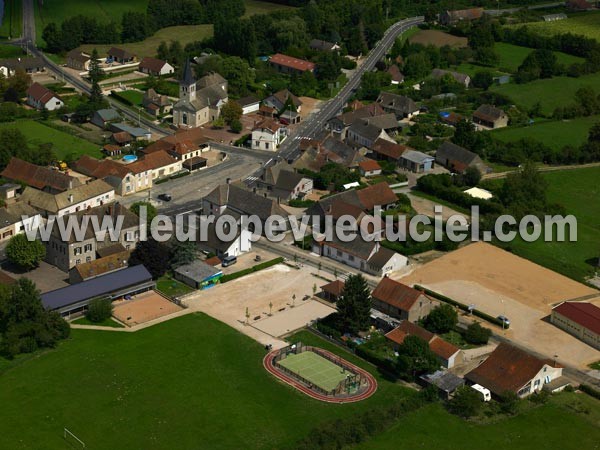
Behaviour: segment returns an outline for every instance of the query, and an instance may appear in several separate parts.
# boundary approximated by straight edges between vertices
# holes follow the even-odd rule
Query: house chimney
[[[227,177],[229,178],[226,178],[226,184],[228,184],[228,186],[231,182],[231,178]]]
[[[74,198],[73,194],[69,194],[68,197],[68,199],[69,203],[73,203],[74,199]]]

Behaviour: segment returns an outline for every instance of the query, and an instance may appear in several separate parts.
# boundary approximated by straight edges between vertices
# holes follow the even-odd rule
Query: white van
[[[491,394],[490,390],[478,384],[475,384],[470,387],[473,389],[479,393],[480,393],[483,401],[488,403],[491,399]]]

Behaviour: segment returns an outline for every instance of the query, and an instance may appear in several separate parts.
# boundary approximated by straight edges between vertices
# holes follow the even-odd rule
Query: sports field
[[[526,26],[544,36],[551,36],[557,34],[570,33],[583,35],[600,41],[600,12],[593,12],[583,13],[572,16],[567,19],[550,22],[538,22],[527,24]],[[515,25],[516,28],[522,25]]]
[[[286,358],[279,361],[280,365],[291,371],[326,391],[332,391],[347,377],[348,373],[339,366],[311,351],[307,351],[297,354],[289,354]]]

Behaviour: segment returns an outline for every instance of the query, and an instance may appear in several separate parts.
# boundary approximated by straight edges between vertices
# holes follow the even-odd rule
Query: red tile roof
[[[52,190],[61,192],[75,187],[81,184],[79,180],[64,173],[49,168],[36,165],[15,157],[12,157],[4,170],[0,174],[3,177],[9,180],[23,182],[32,187],[42,190],[49,188]]]
[[[384,276],[372,293],[373,298],[405,311],[409,311],[423,294],[422,292]]]
[[[565,302],[553,308],[553,311],[565,317],[587,329],[595,333],[600,335],[600,308],[591,303],[583,302]]]
[[[365,210],[372,210],[376,206],[384,206],[390,204],[395,203],[399,200],[396,195],[386,182],[381,182],[360,190],[356,191],[359,199]]]
[[[304,60],[281,54],[275,54],[270,58],[270,62],[274,64],[291,68],[298,71],[312,71],[316,68],[315,64],[309,61]]]
[[[35,82],[27,89],[26,95],[33,98],[34,100],[45,104],[54,97],[59,98],[55,93],[48,89],[44,86],[36,82]]]
[[[343,281],[339,280],[335,280],[321,287],[321,290],[337,297],[338,296],[340,295],[344,288],[345,284]]]
[[[359,167],[366,172],[371,171],[381,170],[381,166],[377,163],[377,161],[371,159],[367,159],[359,163]]]
[[[150,57],[144,57],[142,61],[141,61],[139,65],[139,69],[148,69],[149,71],[159,73],[163,67],[167,62],[166,61]]]
[[[501,395],[508,391],[517,393],[521,389],[539,373],[546,364],[553,366],[551,361],[540,359],[516,347],[502,342],[481,365],[465,375],[465,378],[474,383],[479,384],[489,389],[496,395]]]
[[[394,143],[384,139],[377,139],[374,144],[372,148],[374,152],[379,154],[396,160],[400,158],[405,151],[411,149],[408,147],[400,144]]]
[[[407,336],[411,335],[416,336],[422,339],[428,343],[436,336],[427,330],[407,320],[405,320],[396,328],[385,335],[389,339],[394,342],[398,344],[402,344]]]
[[[460,350],[459,348],[448,342],[436,335],[429,343],[430,349],[438,356],[446,360],[450,358]]]
[[[150,170],[154,170],[163,167],[168,166],[177,162],[177,160],[166,152],[167,151],[161,150],[163,151],[157,151],[146,155],[142,158],[137,161],[126,166],[134,173],[138,173]]]

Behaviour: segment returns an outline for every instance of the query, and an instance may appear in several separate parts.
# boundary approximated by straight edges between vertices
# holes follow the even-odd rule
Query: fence
[[[349,391],[353,388],[359,389],[362,385],[367,383],[367,379],[361,374],[357,374],[352,366],[344,362],[342,358],[325,351],[319,348],[305,345],[299,342],[294,345],[282,348],[274,358],[273,362],[279,370],[297,379],[314,390],[324,395],[333,396],[342,394]],[[280,361],[286,358],[290,354],[299,354],[307,351],[312,352],[340,367],[352,375],[339,383],[335,389],[328,391],[317,386],[309,380],[279,364]]]

